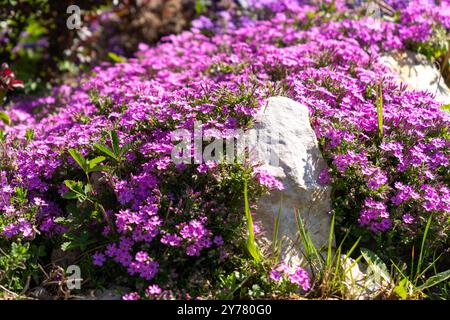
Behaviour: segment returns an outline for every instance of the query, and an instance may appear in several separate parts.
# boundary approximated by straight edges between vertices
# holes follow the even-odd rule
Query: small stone
[[[36,287],[32,289],[31,289],[29,293],[29,295],[33,298],[40,300],[52,300],[56,299],[44,288],[42,287]]]

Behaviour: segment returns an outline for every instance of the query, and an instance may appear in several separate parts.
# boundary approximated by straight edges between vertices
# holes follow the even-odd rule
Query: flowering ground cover
[[[253,212],[259,196],[282,185],[250,163],[209,162],[197,164],[177,163],[171,155],[178,141],[172,139],[174,130],[186,129],[190,133],[199,120],[204,132],[212,137],[229,139],[230,129],[250,129],[256,114],[270,96],[283,95],[309,106],[312,124],[329,168],[321,174],[321,182],[333,186],[333,210],[336,220],[338,239],[345,235],[405,272],[418,272],[411,264],[411,252],[417,252],[426,237],[426,251],[419,251],[424,263],[434,262],[427,277],[450,268],[448,259],[450,214],[450,116],[442,110],[430,92],[408,91],[380,61],[380,54],[405,49],[423,52],[432,57],[445,50],[437,39],[450,28],[450,4],[446,1],[389,1],[398,13],[390,19],[375,19],[366,15],[363,9],[337,1],[323,1],[318,4],[287,1],[250,1],[246,13],[226,11],[213,18],[202,17],[194,22],[191,30],[166,38],[154,48],[141,43],[135,57],[116,64],[104,63],[82,76],[77,86],[58,86],[47,96],[16,99],[7,106],[5,120],[0,126],[1,151],[0,166],[0,284],[11,292],[20,292],[42,283],[42,269],[47,268],[49,277],[64,277],[52,256],[59,250],[75,254],[71,264],[79,265],[90,287],[102,287],[112,283],[129,288],[123,299],[188,298],[251,298],[290,297],[301,289],[302,295],[315,296],[321,283],[300,266],[286,266],[267,252],[249,252],[249,235],[244,207],[246,197]],[[450,289],[444,278],[433,292],[445,297]],[[406,297],[398,284],[396,295]],[[261,230],[255,225],[256,238]]]

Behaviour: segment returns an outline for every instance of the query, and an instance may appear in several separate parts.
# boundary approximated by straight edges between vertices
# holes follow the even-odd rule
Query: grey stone
[[[284,184],[284,190],[274,191],[260,199],[255,219],[261,223],[265,231],[261,241],[270,246],[273,239],[274,222],[280,211],[279,237],[282,241],[280,259],[289,264],[302,264],[302,248],[297,226],[296,211],[300,214],[305,226],[310,233],[313,242],[317,248],[327,245],[330,229],[330,211],[331,207],[330,188],[319,184],[318,179],[320,172],[327,167],[319,149],[315,134],[310,124],[309,112],[307,107],[288,98],[282,97],[273,97],[268,100],[267,107],[261,112],[255,126],[258,131],[271,132],[272,136],[278,136],[278,141],[258,141],[256,148],[258,154],[271,154],[275,153],[278,157],[278,163],[262,159],[263,163],[262,168]]]
[[[398,80],[408,85],[408,89],[424,90],[432,93],[436,95],[436,100],[443,104],[450,104],[450,90],[445,83],[445,82],[438,69],[422,55],[409,51],[393,54],[386,54],[381,57],[381,62],[390,68],[392,72],[398,76]]]
[[[121,300],[122,298],[123,293],[125,293],[129,291],[129,289],[120,287],[116,287],[118,288],[111,288],[99,290],[91,290],[82,294],[77,295],[72,298],[74,300]]]

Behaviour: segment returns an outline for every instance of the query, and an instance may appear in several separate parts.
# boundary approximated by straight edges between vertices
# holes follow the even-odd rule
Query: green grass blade
[[[245,180],[244,183],[244,194],[245,210],[245,214],[247,222],[248,234],[247,245],[247,249],[253,258],[255,262],[260,262],[261,258],[260,253],[256,245],[255,241],[253,225],[253,221],[249,207],[248,197],[248,193],[247,180]]]
[[[380,81],[377,92],[377,106],[376,104],[377,110],[378,128],[379,132],[379,136],[380,140],[382,139],[384,134],[383,127],[383,97],[382,82]]]
[[[278,241],[279,227],[281,213],[282,203],[280,203],[280,207],[279,208],[277,217],[275,219],[273,234],[272,241],[273,244],[272,251],[274,255],[276,253]]]
[[[420,275],[420,271],[423,263],[424,258],[425,244],[429,229],[430,229],[431,224],[432,220],[432,216],[430,216],[427,223],[422,240],[420,253],[419,255],[418,266],[417,264],[416,278]]]
[[[332,259],[332,244],[334,232],[335,220],[335,215],[333,214],[332,218],[331,223],[328,240],[328,245],[327,256],[326,265],[329,266],[330,266]]]

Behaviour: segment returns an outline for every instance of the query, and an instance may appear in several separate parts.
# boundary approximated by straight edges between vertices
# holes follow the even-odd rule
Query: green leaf
[[[91,160],[89,160],[89,169],[93,169],[97,165],[106,159],[106,158],[102,156],[98,156],[100,157],[97,157]]]
[[[68,199],[77,199],[81,201],[85,201],[87,197],[87,196],[83,187],[83,183],[79,181],[67,180],[64,181],[65,185],[72,191],[66,192],[63,196],[63,198]]]
[[[382,277],[385,281],[390,282],[391,282],[391,278],[385,263],[374,253],[368,249],[362,248],[361,253],[363,257],[371,267],[375,274],[376,274]]]
[[[10,125],[11,123],[10,117],[4,112],[2,111],[0,111],[0,120],[2,120],[5,125]]]
[[[93,146],[96,150],[116,160],[116,161],[118,160],[116,155],[114,153],[110,148],[103,144],[95,143]]]
[[[445,111],[450,111],[450,104],[447,104],[440,107],[440,108]]]
[[[122,156],[128,152],[130,150],[132,146],[132,142],[131,141],[127,143],[121,148],[120,155]]]
[[[34,130],[29,128],[26,131],[25,138],[26,136],[27,141],[31,141],[34,137]]]
[[[72,157],[79,165],[83,170],[86,174],[88,171],[88,165],[86,160],[81,153],[76,150],[71,148],[70,150],[69,148],[69,152]]]
[[[84,188],[84,192],[86,195],[92,192],[93,189],[91,184],[89,183],[85,185]]]
[[[116,156],[120,154],[120,148],[118,135],[116,131],[112,131],[111,130],[110,135],[112,146],[112,148]]]
[[[79,194],[72,191],[67,191],[69,192],[65,192],[62,197],[65,199],[70,200],[76,199],[79,198]]]
[[[196,0],[195,5],[195,10],[197,15],[199,15],[203,14],[206,10],[206,5],[204,0]]]
[[[94,172],[109,171],[110,169],[110,167],[108,166],[97,166],[94,168],[90,169],[90,172]]]
[[[126,62],[126,58],[123,57],[113,52],[108,52],[108,56],[113,62],[120,63]]]
[[[278,213],[275,219],[273,234],[272,239],[273,246],[272,247],[272,254],[277,255],[277,259],[278,261],[277,246],[278,242],[279,244],[278,236],[279,230],[279,226],[281,213],[281,209],[282,207],[280,202]]]
[[[82,192],[83,190],[83,186],[82,182],[78,181],[69,180],[65,180],[64,182],[67,187],[71,190],[75,192]]]
[[[394,292],[402,299],[407,299],[408,295],[408,291],[406,287],[406,285],[410,282],[405,278],[404,277],[394,289]]]
[[[67,219],[64,217],[58,217],[53,220],[55,223],[62,224],[66,223]]]
[[[425,289],[430,288],[450,278],[450,270],[448,270],[443,272],[442,272],[435,275],[427,279],[427,280],[425,283],[418,287],[418,289],[422,291]]]
[[[332,247],[334,231],[335,221],[335,215],[332,216],[332,217],[329,235],[328,244],[327,255],[326,266],[328,267],[332,266],[331,261],[333,254]]]
[[[62,251],[66,251],[71,249],[73,246],[71,241],[66,241],[68,242],[64,242],[60,245],[62,246],[60,247]]]

